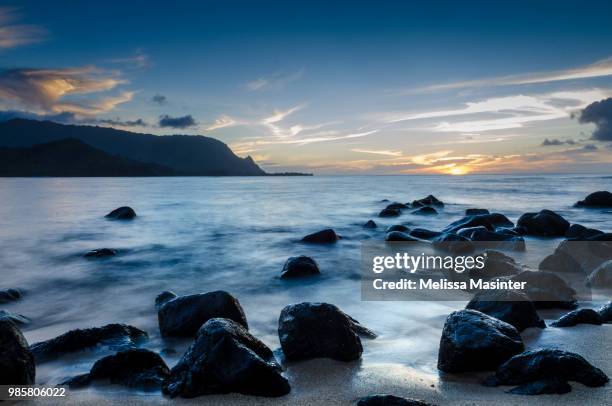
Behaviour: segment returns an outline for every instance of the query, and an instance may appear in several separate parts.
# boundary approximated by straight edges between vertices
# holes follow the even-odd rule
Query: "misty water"
[[[386,226],[398,223],[437,230],[460,218],[467,207],[479,207],[506,214],[513,222],[524,212],[551,208],[572,222],[607,231],[612,231],[612,211],[576,209],[571,205],[595,190],[612,190],[612,176],[587,175],[554,175],[546,176],[410,176],[191,178],[96,178],[0,179],[0,266],[3,289],[14,287],[24,290],[24,299],[1,307],[26,316],[33,321],[22,330],[30,343],[51,338],[72,329],[121,322],[146,330],[151,338],[143,346],[163,353],[168,365],[173,366],[190,341],[160,339],[154,300],[159,292],[170,289],[180,295],[226,289],[240,300],[253,334],[278,351],[277,321],[281,309],[288,304],[304,301],[332,302],[380,335],[376,340],[364,340],[364,354],[359,369],[378,363],[397,363],[423,374],[436,374],[436,359],[441,327],[447,314],[466,303],[448,302],[366,302],[361,300],[360,269],[360,248],[363,240],[383,239]],[[37,383],[55,384],[72,375],[87,372],[95,360],[112,351],[99,348],[38,366]],[[418,216],[407,213],[395,219],[377,219],[377,214],[385,205],[380,199],[407,202],[433,194],[447,203],[438,216]],[[323,271],[320,277],[289,281],[278,279],[286,258],[302,254],[314,257]],[[331,226],[344,238],[332,246],[309,245],[298,242],[302,236]],[[124,204],[133,207],[139,215],[134,221],[109,221],[103,216],[111,210]],[[109,259],[88,260],[82,256],[89,250],[104,247],[116,248],[119,254]],[[558,341],[556,329],[547,329],[532,340],[545,343]],[[528,261],[536,264],[546,253],[529,251],[531,239],[527,239]],[[377,230],[367,230],[361,226],[370,218],[380,224]],[[550,240],[551,251],[559,240]]]

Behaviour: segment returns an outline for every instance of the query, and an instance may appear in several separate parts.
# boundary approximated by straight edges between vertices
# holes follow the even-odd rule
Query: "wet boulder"
[[[412,207],[416,208],[426,206],[432,206],[443,207],[444,203],[432,195],[428,195],[428,196],[422,199],[414,200],[412,203]]]
[[[75,329],[49,340],[32,344],[30,348],[37,362],[42,362],[54,359],[71,352],[81,351],[93,347],[100,345],[112,348],[128,348],[134,346],[139,342],[148,338],[147,333],[135,327],[124,324],[109,324],[104,326],[84,329]]]
[[[523,351],[524,347],[521,337],[516,328],[507,323],[475,310],[462,310],[451,313],[446,319],[441,338],[438,357],[438,369],[445,372],[454,373],[472,371],[492,370],[515,355]]]
[[[608,208],[612,208],[612,193],[608,191],[598,191],[588,195],[585,199],[577,202],[576,205],[578,207],[593,207]]]
[[[604,323],[611,323],[612,321],[612,301],[610,301],[597,310],[601,318],[603,324]]]
[[[386,206],[387,209],[396,210],[401,210],[409,207],[406,204],[397,202],[395,202]]]
[[[157,309],[161,308],[161,306],[167,302],[178,297],[179,296],[175,293],[171,291],[164,291],[157,295],[155,299],[155,305]]]
[[[209,394],[239,393],[247,395],[274,397],[282,396],[290,392],[288,380],[281,375],[282,369],[267,346],[248,332],[243,326],[229,319],[215,318],[207,321],[199,330],[195,340],[183,355],[162,386],[163,393],[172,397],[192,398],[197,396]]]
[[[0,310],[0,320],[9,320],[13,322],[17,325],[25,325],[30,323],[30,319],[22,315],[3,310]]]
[[[438,250],[449,252],[453,254],[465,254],[473,252],[475,248],[473,243],[468,239],[464,237],[451,233],[441,233],[440,235],[432,239],[433,247]]]
[[[326,229],[310,234],[302,238],[302,242],[320,244],[334,243],[341,238],[333,229]]]
[[[118,220],[129,220],[133,219],[137,216],[135,212],[132,208],[127,206],[123,206],[116,209],[107,214],[105,217],[109,219]]]
[[[473,268],[468,271],[471,279],[488,279],[496,277],[516,275],[524,270],[523,266],[518,263],[511,257],[501,252],[493,250],[487,250],[483,253],[484,257],[484,265],[481,269]]]
[[[570,226],[570,223],[560,215],[550,210],[543,210],[538,213],[525,213],[518,220],[517,225],[525,228],[527,235],[551,237],[560,236],[565,236],[566,233]]]
[[[588,284],[593,288],[600,289],[612,289],[612,260],[608,260],[600,265],[591,272],[587,279]]]
[[[357,406],[433,406],[425,401],[415,399],[405,398],[397,396],[385,394],[377,394],[373,395],[370,395],[362,398],[357,401]]]
[[[15,323],[7,319],[0,319],[0,383],[3,385],[33,385],[35,382],[35,365],[34,358],[29,348],[27,341]]]
[[[282,349],[286,359],[291,361],[318,358],[330,358],[342,361],[352,361],[360,358],[363,350],[359,335],[363,335],[371,338],[376,337],[373,333],[332,304],[304,302],[287,306],[281,311],[279,320],[278,333]]]
[[[543,271],[536,272],[530,271],[523,271],[516,275],[509,277],[510,280],[520,282],[526,282],[524,292],[538,309],[551,308],[574,309],[577,307],[576,291],[572,288],[560,277],[554,273]]]
[[[419,241],[418,239],[413,237],[407,233],[402,232],[398,231],[392,231],[388,233],[387,233],[385,237],[385,241],[390,242],[412,241]]]
[[[409,234],[414,237],[419,239],[430,240],[438,237],[442,234],[441,232],[425,229],[420,228],[416,228],[411,230]]]
[[[379,212],[378,216],[381,217],[396,217],[400,215],[401,213],[402,212],[398,209],[392,209],[386,208]]]
[[[488,211],[490,210],[478,208],[467,208],[465,212],[465,216],[471,216],[478,215],[487,214],[491,213]]]
[[[539,316],[533,304],[526,295],[520,292],[511,290],[485,290],[476,293],[469,303],[467,304],[466,309],[476,310],[512,325],[520,332],[527,328],[531,327],[546,328],[545,322]]]
[[[377,228],[377,223],[372,220],[368,220],[363,226],[364,228],[373,229]]]
[[[429,206],[423,206],[411,212],[412,214],[417,215],[437,215],[438,211],[433,207]]]
[[[130,349],[118,352],[115,354],[104,357],[95,362],[89,373],[71,378],[61,384],[69,386],[72,389],[84,387],[95,381],[108,381],[113,384],[117,384],[133,388],[144,390],[159,390],[164,380],[169,376],[170,372],[169,368],[160,356],[156,353],[146,349]]]
[[[21,299],[22,295],[22,293],[17,289],[10,288],[5,290],[0,290],[0,304],[4,304],[12,302]]]
[[[574,326],[578,324],[587,324],[602,325],[602,320],[600,314],[596,311],[592,309],[587,309],[586,308],[572,311],[564,315],[556,321],[551,324],[551,326],[556,327],[570,327]]]
[[[592,365],[580,355],[571,352],[550,348],[526,351],[511,358],[500,366],[493,375],[484,382],[488,386],[511,385],[525,385],[543,380],[554,379],[565,382],[570,381],[575,381],[590,387],[604,386],[609,380],[605,373]]]
[[[318,265],[316,261],[312,258],[307,256],[303,256],[292,257],[288,258],[283,267],[281,275],[281,279],[296,278],[316,275],[320,275],[320,270]]]
[[[88,252],[84,255],[84,257],[89,258],[104,258],[114,256],[117,254],[117,251],[113,249],[107,248],[102,248],[98,249],[95,249]]]
[[[577,241],[587,240],[593,237],[603,234],[603,232],[599,230],[595,229],[588,228],[579,224],[572,224],[565,233],[565,237],[571,240],[579,240]]]
[[[568,382],[558,378],[544,378],[539,380],[534,381],[523,384],[511,389],[508,393],[520,395],[530,395],[553,394],[562,394],[569,393],[572,389]]]
[[[158,319],[160,331],[163,336],[194,336],[198,331],[202,325],[212,318],[226,318],[235,321],[248,329],[246,317],[239,301],[226,291],[214,291],[212,292],[180,296],[163,304],[158,311]]]
[[[410,231],[409,227],[406,226],[401,224],[397,224],[389,227],[386,230],[387,233],[395,231],[403,232],[406,233],[410,232]]]
[[[494,231],[495,229],[494,225],[492,225],[484,215],[479,215],[475,216],[470,216],[464,217],[450,224],[441,231],[448,233],[457,233],[459,230],[469,228],[479,227],[481,226],[490,231]]]
[[[584,273],[582,266],[577,260],[574,255],[566,250],[560,245],[554,252],[543,259],[538,266],[539,269],[544,271],[568,273]]]

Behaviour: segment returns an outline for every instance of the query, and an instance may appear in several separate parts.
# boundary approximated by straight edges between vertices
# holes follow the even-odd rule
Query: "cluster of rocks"
[[[431,194],[423,199],[415,200],[411,203],[402,203],[396,202],[388,204],[379,214],[379,217],[396,217],[401,215],[403,210],[410,209],[412,214],[423,215],[435,215],[439,212],[435,209],[444,207],[444,203]]]

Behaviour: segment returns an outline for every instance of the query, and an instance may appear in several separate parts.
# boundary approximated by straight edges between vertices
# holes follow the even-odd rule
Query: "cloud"
[[[580,114],[579,119],[579,123],[590,123],[595,125],[596,127],[592,134],[592,139],[603,141],[612,141],[612,97],[593,103],[584,108]]]
[[[142,68],[150,67],[152,64],[148,55],[144,53],[141,49],[138,49],[133,56],[122,58],[117,58],[111,59],[107,62],[130,65],[131,67]]]
[[[116,72],[107,72],[92,66],[84,67],[56,69],[35,69],[21,68],[4,70],[0,70],[0,107],[5,108],[14,106],[39,113],[49,113],[70,112],[83,115],[94,115],[110,111],[119,104],[132,100],[134,92],[123,92],[115,96],[107,96],[94,100],[84,100],[78,101],[65,99],[66,97],[81,94],[88,94],[108,91],[126,82],[117,76]]]
[[[246,84],[247,89],[251,91],[260,91],[270,89],[276,89],[284,87],[284,86],[301,78],[304,73],[304,69],[300,69],[291,73],[281,72],[277,72],[267,77],[261,77]]]
[[[542,143],[541,145],[544,146],[558,146],[566,144],[570,145],[574,145],[576,143],[574,140],[570,139],[562,141],[563,140],[555,139],[550,139],[546,138]]]
[[[211,131],[223,128],[234,126],[240,124],[240,123],[231,117],[227,115],[222,115],[214,121],[211,125],[206,128],[206,131]]]
[[[467,88],[516,85],[537,84],[561,81],[609,76],[612,76],[612,57],[601,60],[589,65],[577,68],[554,71],[511,75],[496,77],[474,80],[432,85],[421,88],[401,91],[400,94],[409,94],[451,90]]]
[[[588,145],[584,145],[582,148],[583,151],[597,151],[599,149],[596,145],[592,144],[586,144]]]
[[[94,122],[102,124],[107,124],[112,126],[129,127],[144,127],[149,126],[147,122],[140,118],[135,120],[122,120],[118,118],[114,119],[99,119]]]
[[[159,126],[163,128],[167,127],[174,128],[182,129],[190,127],[196,126],[197,124],[194,118],[190,115],[179,117],[172,117],[168,115],[161,115],[159,121]]]
[[[304,107],[303,105],[299,105],[283,111],[276,110],[272,115],[261,120],[262,124],[271,124],[279,122],[283,120],[290,115],[300,110]]]
[[[39,42],[46,40],[48,36],[47,30],[41,27],[33,25],[15,24],[19,19],[16,8],[0,6],[0,49],[6,49]]]
[[[151,99],[151,101],[159,105],[165,105],[167,102],[167,97],[161,94],[155,94]]]
[[[356,152],[361,153],[379,155],[388,156],[392,156],[397,157],[402,156],[402,151],[388,150],[376,150],[356,149],[351,149],[352,152]]]

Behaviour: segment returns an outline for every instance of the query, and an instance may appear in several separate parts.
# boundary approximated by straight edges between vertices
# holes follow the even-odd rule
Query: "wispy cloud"
[[[288,73],[280,71],[266,77],[261,77],[254,80],[246,84],[246,88],[251,91],[261,91],[269,89],[278,89],[284,87],[284,86],[301,78],[304,73],[304,69],[299,69],[299,70]]]
[[[34,25],[18,24],[19,16],[16,8],[10,7],[0,6],[0,49],[6,49],[39,42],[46,40],[48,36],[47,30],[42,27]]]
[[[352,152],[356,152],[361,153],[378,155],[389,156],[397,157],[402,156],[402,151],[392,150],[379,150],[357,149],[351,149]]]
[[[148,67],[152,65],[150,58],[142,49],[138,49],[133,56],[129,56],[127,57],[110,59],[109,62],[113,63],[129,65],[131,67],[143,68]]]
[[[220,117],[215,120],[212,124],[205,128],[206,131],[212,131],[223,128],[230,127],[240,124],[238,123],[240,122],[231,117],[227,115],[221,115]]]

